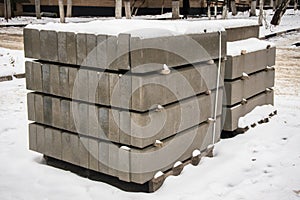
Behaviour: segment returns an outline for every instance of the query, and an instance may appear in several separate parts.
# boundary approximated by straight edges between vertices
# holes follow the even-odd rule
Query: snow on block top
[[[227,58],[225,70],[225,79],[230,79],[241,78],[243,75],[243,73],[250,74],[267,68],[275,65],[275,59],[276,49],[274,44],[266,41],[262,41],[256,38],[251,38],[239,41],[231,42],[227,42]]]
[[[28,25],[24,30],[25,57],[55,62],[106,69],[117,70],[130,70],[137,73],[143,73],[157,70],[161,70],[164,64],[173,67],[219,58],[219,45],[221,44],[221,54],[223,58],[226,54],[226,33],[222,26],[203,21],[169,21],[147,20],[98,20],[86,23],[69,23],[65,24],[57,23],[50,23],[43,25]],[[219,41],[221,36],[221,43]]]
[[[250,38],[258,38],[259,36],[259,25],[257,21],[258,20],[238,19],[231,19],[227,20],[219,20],[217,23],[225,28],[225,29],[227,33],[227,41],[230,42],[247,39]]]

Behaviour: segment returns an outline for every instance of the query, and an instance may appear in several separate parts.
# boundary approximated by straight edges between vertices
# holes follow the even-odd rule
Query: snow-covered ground
[[[16,74],[23,73],[25,72],[24,61],[24,52],[19,50],[12,50],[0,47],[0,77],[3,76],[13,75]]]
[[[153,194],[135,193],[124,192],[112,186],[80,177],[75,174],[45,165],[41,155],[28,150],[28,141],[26,97],[25,79],[16,79],[12,81],[0,82],[0,200],[28,199],[32,200],[49,199],[70,199],[74,200],[105,199],[168,199],[172,200],[209,199],[213,200],[226,199],[230,200],[241,199],[257,200],[261,199],[284,200],[296,200],[300,198],[300,86],[297,79],[292,79],[300,72],[299,55],[299,48],[294,47],[290,44],[299,38],[300,34],[293,33],[270,39],[280,48],[278,51],[280,58],[275,70],[279,70],[276,80],[283,80],[276,83],[275,107],[278,111],[278,115],[273,117],[269,123],[263,124],[250,129],[246,134],[237,136],[231,139],[222,140],[215,145],[214,158],[204,158],[198,166],[187,166],[179,177],[168,177],[162,188]],[[7,69],[2,67],[5,63],[9,64],[10,56],[22,63],[21,51],[14,51],[1,48],[0,53],[4,55],[0,60],[0,74]],[[299,17],[295,17],[289,28],[300,22]],[[290,68],[295,70],[290,72]]]

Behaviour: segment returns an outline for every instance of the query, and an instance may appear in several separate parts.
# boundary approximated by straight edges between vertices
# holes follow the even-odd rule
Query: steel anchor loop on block
[[[174,165],[172,171],[172,175],[176,176],[180,175],[183,170],[184,166],[182,162],[181,161],[177,161]]]
[[[243,98],[241,102],[242,105],[248,104],[246,103],[248,102],[247,99]]]
[[[247,73],[243,72],[242,75],[241,79],[244,80],[249,79],[249,75]]]
[[[209,123],[215,123],[217,121],[213,118],[211,117],[207,119],[206,122]]]
[[[211,95],[212,91],[211,93],[211,90],[208,90],[206,91],[205,92],[206,95]]]
[[[163,106],[158,104],[155,110],[155,112],[160,112],[165,108]]]
[[[167,75],[171,73],[171,71],[169,67],[165,64],[164,63],[163,68],[160,72],[160,74],[165,75]]]
[[[208,60],[207,63],[207,64],[212,65],[214,64],[214,60],[210,59],[212,60]]]
[[[267,66],[265,69],[265,71],[268,71],[275,70],[275,67]]]
[[[244,55],[248,52],[246,50],[241,50],[241,55]]]
[[[162,141],[158,140],[156,140],[154,144],[155,147],[163,147],[163,143],[164,144]]]
[[[191,163],[193,166],[197,166],[199,163],[201,159],[201,154],[200,150],[196,149],[197,150],[194,150],[192,154]]]

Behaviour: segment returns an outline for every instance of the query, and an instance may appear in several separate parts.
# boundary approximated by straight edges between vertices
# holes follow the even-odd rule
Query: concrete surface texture
[[[28,93],[28,119],[35,122],[29,125],[30,149],[50,157],[65,161],[82,167],[117,177],[121,180],[142,184],[151,180],[158,171],[166,171],[172,169],[176,161],[184,161],[191,158],[194,150],[205,151],[210,144],[219,141],[221,130],[222,102],[223,102],[226,47],[226,32],[204,32],[186,35],[162,36],[147,38],[133,37],[129,34],[122,33],[117,36],[32,29],[24,28],[24,41],[25,57],[37,59],[26,63],[26,79],[27,89],[34,92]]]

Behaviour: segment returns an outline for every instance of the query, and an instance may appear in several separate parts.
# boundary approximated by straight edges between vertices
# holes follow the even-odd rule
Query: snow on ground
[[[15,75],[13,74],[25,73],[24,54],[24,52],[20,50],[12,50],[0,47],[0,77],[2,76]]]

